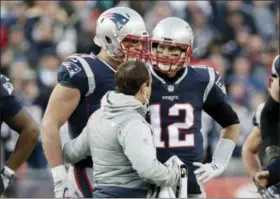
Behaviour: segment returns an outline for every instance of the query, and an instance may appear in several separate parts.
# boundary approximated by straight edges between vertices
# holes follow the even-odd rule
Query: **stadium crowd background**
[[[280,14],[278,1],[256,1],[250,0],[240,1],[129,1],[107,0],[109,1],[1,1],[1,27],[0,32],[1,66],[0,72],[8,76],[13,83],[16,95],[20,100],[30,111],[33,117],[40,123],[50,95],[56,83],[56,75],[62,60],[73,53],[99,53],[99,47],[92,42],[95,32],[95,22],[99,15],[105,10],[114,6],[128,6],[134,9],[142,15],[150,32],[163,17],[176,16],[186,20],[191,26],[194,32],[194,55],[192,63],[213,66],[222,76],[226,84],[230,102],[237,112],[241,122],[241,132],[233,158],[226,172],[222,176],[205,185],[209,197],[254,197],[253,187],[243,165],[241,157],[241,148],[244,141],[252,129],[252,117],[257,105],[265,101],[268,94],[267,88],[270,69],[273,59],[279,52],[279,36]],[[47,163],[43,154],[41,141],[39,141],[31,157],[18,173],[17,179],[8,196],[17,197],[53,197],[52,180],[47,168]],[[206,159],[210,158],[219,135],[220,127],[206,115],[204,115],[202,130],[205,138],[205,148],[208,153]],[[1,134],[1,165],[14,148],[17,135],[4,124]],[[62,136],[67,140],[67,127],[62,129]]]

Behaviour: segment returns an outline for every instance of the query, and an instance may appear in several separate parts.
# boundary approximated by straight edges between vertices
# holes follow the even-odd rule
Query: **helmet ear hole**
[[[108,44],[112,44],[112,40],[107,36],[105,36],[106,41]]]

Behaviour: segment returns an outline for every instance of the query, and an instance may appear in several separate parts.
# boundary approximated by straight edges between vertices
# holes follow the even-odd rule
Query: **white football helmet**
[[[135,11],[127,7],[114,7],[103,12],[99,17],[97,21],[96,30],[96,35],[94,41],[97,45],[106,50],[106,51],[110,57],[123,61],[126,61],[130,59],[138,59],[142,60],[144,56],[148,55],[148,51],[147,47],[148,43],[148,35],[144,21],[142,17]],[[124,45],[122,41],[126,41],[126,44],[129,43],[129,45]],[[137,45],[139,47],[136,49],[133,47]]]
[[[192,30],[189,24],[183,20],[179,18],[175,17],[169,17],[162,20],[157,24],[152,33],[149,43],[150,53],[152,64],[154,69],[164,72],[175,72],[186,66],[190,60],[193,50],[192,51],[193,45],[194,35]],[[158,55],[158,51],[157,48],[158,44],[162,44],[170,46],[179,47],[181,48],[181,55],[177,58],[172,58],[169,56],[162,56]]]

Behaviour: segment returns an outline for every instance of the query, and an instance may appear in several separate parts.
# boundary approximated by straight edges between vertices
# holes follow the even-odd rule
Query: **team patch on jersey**
[[[9,94],[10,96],[12,94],[13,90],[13,85],[9,82],[7,82],[3,84],[3,86],[7,91]]]
[[[226,89],[224,83],[225,82],[223,82],[221,77],[219,77],[215,84],[221,89],[224,94],[226,94]]]
[[[70,75],[70,77],[74,77],[73,76],[81,71],[81,69],[78,65],[74,64],[76,63],[66,62],[61,63],[65,66],[68,71]]]

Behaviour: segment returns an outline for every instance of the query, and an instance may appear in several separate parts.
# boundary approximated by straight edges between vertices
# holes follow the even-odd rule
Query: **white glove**
[[[196,176],[197,180],[203,183],[205,183],[212,179],[213,178],[222,174],[226,167],[226,165],[217,163],[211,163],[203,164],[199,162],[194,162],[193,165],[199,167],[199,168],[194,171],[194,173]]]
[[[4,193],[4,190],[6,190],[10,184],[12,179],[13,179],[15,172],[6,166],[1,170],[1,179],[3,183],[3,190],[0,190],[0,195],[1,195],[3,191]]]
[[[68,176],[64,165],[60,165],[51,169],[53,177],[54,183],[54,193],[56,198],[77,198],[82,197],[82,196],[79,190],[77,190],[73,183],[69,180],[68,181]]]
[[[54,190],[55,198],[78,198],[82,197],[82,196],[78,190],[77,191],[73,183],[69,180],[65,180],[63,181],[58,181],[54,183]]]
[[[226,168],[232,155],[233,151],[235,147],[235,143],[231,140],[221,138],[223,139],[220,139],[217,145],[213,155],[213,160],[211,163],[203,164],[199,162],[194,162],[193,165],[198,167],[200,167],[193,172],[196,176],[197,180],[203,183],[207,182],[211,179],[215,177],[220,175]]]

